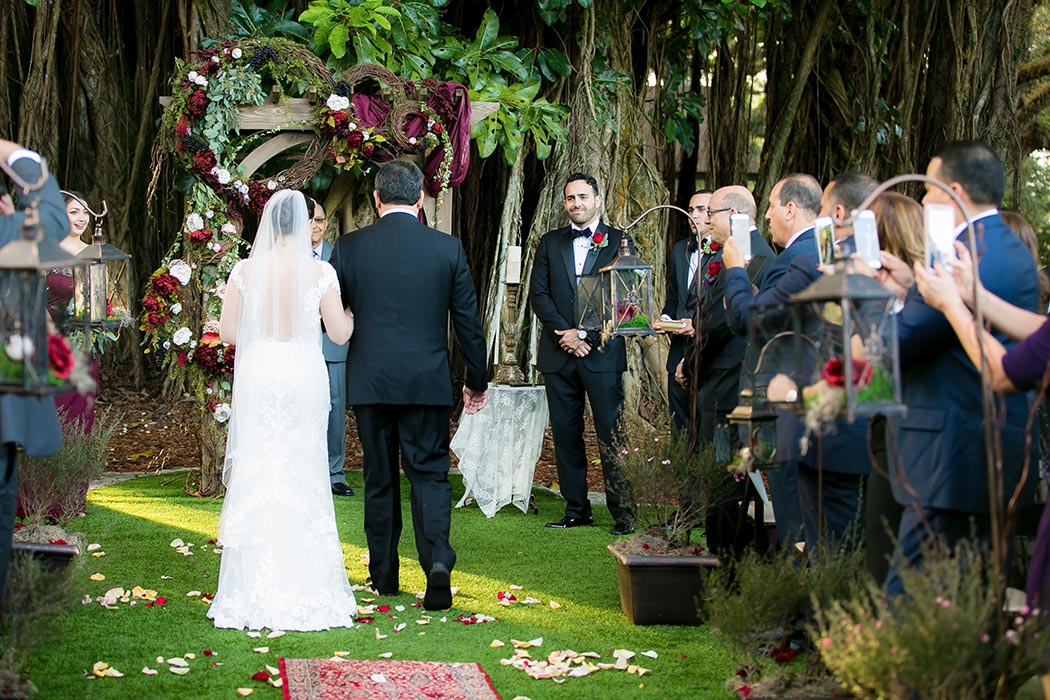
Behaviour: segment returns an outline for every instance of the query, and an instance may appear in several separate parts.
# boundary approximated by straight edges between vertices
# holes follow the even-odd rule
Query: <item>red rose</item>
[[[840,357],[834,357],[827,362],[821,371],[821,375],[828,385],[835,387],[845,387],[845,365]],[[864,386],[870,381],[873,369],[868,362],[852,359],[852,380],[854,386]]]
[[[153,282],[153,289],[155,293],[162,297],[168,297],[175,293],[180,285],[179,280],[169,273],[162,273],[155,278]]]
[[[441,124],[437,123],[435,123],[432,128],[432,132],[439,134],[443,132],[443,128]]]
[[[722,263],[718,261],[715,261],[708,264],[707,270],[707,274],[709,278],[713,278],[717,276],[720,272],[722,268]]]
[[[176,126],[176,132],[181,144],[181,139],[190,133],[190,129],[187,117],[184,114],[179,120]]]
[[[362,132],[356,130],[349,133],[346,138],[347,146],[351,149],[358,149],[364,144],[364,136]]]
[[[200,150],[194,156],[194,167],[197,172],[203,175],[210,175],[212,169],[216,167],[217,163],[215,155],[211,150]]]
[[[206,229],[198,229],[200,230],[192,231],[189,235],[190,239],[195,243],[199,244],[203,244],[210,241],[213,236],[213,231]]]
[[[362,148],[362,152],[366,157],[372,155],[375,149],[375,145],[368,143],[370,144],[365,144]]]
[[[715,252],[719,251],[722,247],[723,246],[719,243],[714,241],[711,241],[709,245],[711,251]]]
[[[594,245],[601,245],[606,235],[602,232],[597,232],[592,236],[592,240]]]
[[[188,360],[188,356],[186,352],[179,352],[176,359],[177,363],[180,367],[185,366]]]
[[[222,370],[223,372],[232,373],[235,365],[235,346],[230,344],[223,352],[223,365]]]
[[[156,311],[160,309],[162,305],[160,301],[153,297],[145,297],[141,302],[143,309],[147,311]]]
[[[157,326],[161,324],[161,318],[160,314],[154,312],[148,314],[147,319],[151,326]]]
[[[65,379],[69,377],[73,368],[73,356],[69,346],[65,338],[56,334],[52,334],[48,336],[48,353],[51,372],[59,379]]]
[[[205,113],[207,105],[207,98],[202,90],[196,89],[189,97],[187,101],[187,113],[192,119],[196,119]]]

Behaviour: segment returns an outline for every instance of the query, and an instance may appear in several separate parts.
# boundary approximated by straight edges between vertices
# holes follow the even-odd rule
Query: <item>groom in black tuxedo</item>
[[[576,172],[567,178],[563,203],[572,225],[545,233],[538,246],[531,278],[530,303],[543,328],[538,345],[537,368],[544,376],[560,490],[566,501],[565,517],[546,526],[561,529],[593,524],[591,506],[587,496],[587,461],[583,434],[585,397],[589,400],[599,445],[608,508],[615,522],[612,535],[626,535],[634,531],[633,515],[622,494],[627,485],[614,459],[613,435],[624,401],[622,374],[626,369],[625,343],[623,337],[610,338],[602,347],[596,329],[582,329],[575,316],[575,302],[578,276],[594,274],[613,262],[625,234],[602,223],[599,214],[601,200],[594,177]]]
[[[393,161],[383,166],[375,177],[374,198],[380,221],[338,239],[331,261],[338,275],[344,305],[355,313],[347,363],[347,403],[354,407],[364,458],[364,528],[369,548],[371,584],[381,596],[399,594],[398,544],[402,528],[399,463],[411,483],[411,510],[419,561],[428,579],[423,606],[432,611],[451,607],[450,573],[457,557],[449,542],[452,499],[449,480],[449,412],[453,396],[449,366],[448,323],[450,315],[467,371],[463,393],[466,413],[477,413],[487,402],[487,362],[484,336],[478,317],[475,290],[460,240],[419,223],[418,214],[423,202],[422,172],[411,162]]]

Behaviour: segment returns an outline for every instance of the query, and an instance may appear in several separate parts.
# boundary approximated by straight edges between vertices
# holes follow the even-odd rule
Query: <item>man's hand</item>
[[[884,288],[897,293],[899,297],[903,298],[914,283],[914,275],[906,263],[891,253],[884,251],[880,251],[881,268],[873,271],[874,277]]]
[[[935,263],[934,269],[926,268],[922,262],[916,260],[914,267],[917,286],[920,293],[927,304],[933,308],[944,313],[951,307],[964,305],[952,273],[944,269],[940,263]]]
[[[488,397],[488,390],[477,392],[464,386],[462,391],[464,400],[465,414],[470,415],[475,414],[481,410],[487,405]]]
[[[723,245],[722,259],[723,265],[727,268],[744,268],[744,262],[743,254],[736,245],[731,236]]]
[[[0,215],[9,215],[15,213],[15,208],[10,194],[5,193],[0,196]]]
[[[974,265],[968,248],[960,241],[954,242],[958,258],[955,262],[952,269],[958,292],[963,302],[972,309],[975,305],[974,298]],[[981,292],[984,288],[977,277],[977,281]]]
[[[585,341],[580,339],[577,334],[577,329],[571,328],[566,330],[554,330],[555,334],[559,337],[559,344],[562,349],[571,355],[578,357],[585,357],[590,351],[591,347]]]
[[[679,362],[675,369],[675,373],[674,377],[676,382],[682,387],[687,389],[689,381],[684,372],[684,359],[679,361]]]
[[[693,322],[691,318],[684,318],[678,320],[686,325],[682,328],[672,332],[676,335],[683,335],[689,337],[695,336],[695,330],[693,326]]]

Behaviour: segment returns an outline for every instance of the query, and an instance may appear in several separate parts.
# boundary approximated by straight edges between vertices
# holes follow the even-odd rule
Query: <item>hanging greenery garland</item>
[[[192,178],[184,223],[167,255],[145,285],[140,322],[145,353],[152,353],[176,387],[197,397],[220,425],[228,419],[234,349],[218,341],[218,323],[226,279],[247,246],[240,234],[245,210],[260,212],[276,189],[302,187],[323,164],[364,175],[372,166],[410,153],[422,157],[426,190],[440,201],[447,189],[461,181],[469,155],[469,140],[451,135],[469,135],[469,101],[463,86],[435,81],[405,82],[381,66],[359,65],[337,81],[321,60],[303,46],[287,40],[272,38],[222,42],[196,54],[193,64],[178,60],[170,82],[171,100],[163,116],[155,154],[154,184],[160,167],[159,151],[171,152]],[[314,91],[320,97],[313,121],[288,125],[317,135],[297,163],[272,177],[252,178],[240,171],[237,160],[241,152],[281,129],[241,136],[238,127],[241,106],[263,105],[272,87],[297,98]],[[375,95],[354,91],[357,83],[371,79],[385,90]]]

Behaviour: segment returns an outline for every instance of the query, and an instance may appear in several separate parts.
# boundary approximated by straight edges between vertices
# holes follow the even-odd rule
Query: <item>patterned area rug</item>
[[[339,700],[440,698],[444,700],[500,700],[489,679],[477,663],[447,663],[410,661],[303,659],[289,659],[281,658],[279,662],[284,700]]]

